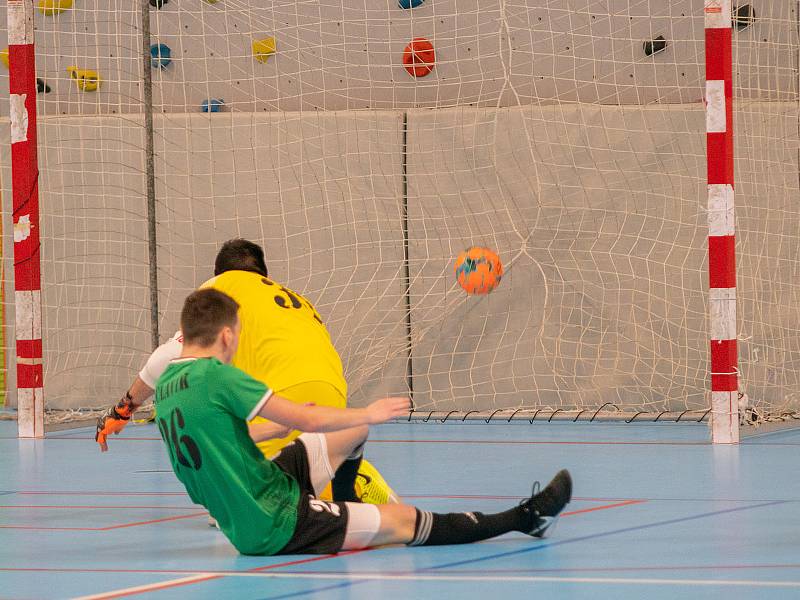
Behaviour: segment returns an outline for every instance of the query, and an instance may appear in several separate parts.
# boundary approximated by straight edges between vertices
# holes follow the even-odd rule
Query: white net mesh
[[[706,410],[708,403],[708,361],[703,17],[695,2],[650,0],[580,1],[428,0],[408,11],[389,0],[376,5],[357,0],[280,0],[267,4],[250,0],[171,0],[152,11],[152,43],[168,46],[171,64],[153,71],[159,290],[162,338],[173,334],[182,298],[210,275],[215,252],[225,239],[241,236],[263,243],[272,276],[314,300],[342,356],[355,405],[382,392],[412,391],[421,410],[588,409],[612,403],[622,411]],[[37,69],[52,91],[39,94],[46,401],[51,410],[103,407],[125,390],[149,350],[144,128],[138,7],[119,0],[76,0],[72,8],[54,16],[37,15]],[[794,4],[752,1],[757,20],[734,35],[739,322],[741,389],[763,416],[800,408],[800,333],[794,313],[800,301],[798,91],[798,15]],[[508,274],[489,297],[467,297],[453,279],[453,260],[468,245],[486,245],[499,252]],[[417,36],[430,39],[437,57],[432,74],[414,79],[403,67],[403,49]],[[72,66],[96,71],[102,79],[98,91],[81,90],[66,70]],[[218,114],[201,113],[202,102],[221,107]],[[10,179],[7,168],[2,182],[8,203]],[[261,62],[253,55],[257,52],[277,51]]]

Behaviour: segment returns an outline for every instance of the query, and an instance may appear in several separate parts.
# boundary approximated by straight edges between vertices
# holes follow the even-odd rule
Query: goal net
[[[695,1],[429,0],[406,10],[394,1],[298,0],[151,0],[153,155],[147,153],[139,2],[116,0],[46,0],[35,14],[41,222],[44,395],[50,419],[73,418],[109,405],[126,390],[151,348],[147,196],[147,161],[154,165],[160,340],[174,334],[183,298],[211,275],[214,255],[224,240],[242,236],[264,245],[271,276],[314,301],[343,359],[353,406],[384,393],[411,393],[420,414],[570,414],[614,413],[703,417],[710,407],[709,361],[704,18]],[[800,409],[800,185],[797,9],[792,3],[752,1],[755,16],[733,30],[735,105],[739,390],[750,419],[786,418]],[[454,278],[454,258],[468,246],[486,246],[498,252],[507,273],[489,296],[467,296]],[[7,139],[2,160],[4,201],[8,207],[12,180]],[[5,257],[10,264],[14,228],[5,210]],[[13,367],[13,333],[5,347]],[[8,301],[6,323],[13,324],[13,302]],[[13,368],[8,373],[13,404]]]

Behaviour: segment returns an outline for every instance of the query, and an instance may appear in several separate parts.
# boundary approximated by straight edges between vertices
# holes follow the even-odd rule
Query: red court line
[[[50,527],[30,526],[8,525],[0,525],[0,529],[16,529],[46,531],[90,531],[101,532],[124,528],[153,524],[158,523],[199,517],[208,515],[206,511],[200,512],[188,515],[182,515],[151,520],[126,523],[104,527],[98,527],[94,528],[88,527]]]
[[[665,446],[711,446],[711,441],[592,441],[570,440],[488,440],[458,439],[454,440],[420,439],[413,440],[409,439],[370,439],[368,444],[379,444],[383,443],[390,444],[400,443],[407,444],[463,444],[472,445],[476,444],[493,445],[607,445],[613,446],[624,445]],[[162,441],[161,437],[124,437],[126,438],[114,439],[114,443],[133,441]],[[71,440],[80,441],[93,440],[93,437],[48,437],[49,440]],[[795,446],[799,444],[786,443],[782,444],[768,444],[772,446],[781,445]]]
[[[529,495],[481,495],[477,494],[473,495],[435,495],[421,494],[417,495],[405,494],[400,494],[400,498],[419,499],[470,499],[509,500],[514,501],[529,498]],[[638,498],[634,499],[628,498],[600,498],[578,497],[573,497],[572,501],[601,502],[625,502],[633,500],[638,501],[646,501],[647,499]]]
[[[15,493],[21,495],[62,495],[66,496],[70,495],[81,496],[187,496],[186,492],[120,492],[98,491],[16,491]]]
[[[717,570],[800,569],[800,563],[789,563],[785,564],[745,564],[723,565],[669,565],[602,567],[583,567],[579,566],[559,568],[493,569],[486,569],[478,572],[482,574],[514,574],[580,572],[623,572]],[[147,574],[164,575],[200,575],[201,571],[185,569],[136,569],[114,568],[44,568],[0,567],[0,572],[84,573],[89,574],[106,573]],[[469,575],[479,573],[473,569],[437,569],[436,573]],[[316,573],[335,574],[363,574],[361,572],[348,570],[346,571],[291,571],[292,574]],[[234,576],[243,572],[238,570],[221,570],[213,569],[212,573],[221,577],[228,575]],[[408,574],[413,572],[399,571],[395,574]],[[326,555],[326,558],[343,555]],[[374,571],[362,572],[371,575]],[[273,568],[286,565],[274,565]],[[261,567],[254,570],[265,570]],[[389,572],[381,573],[394,574]]]
[[[620,507],[628,506],[646,502],[643,500],[630,500],[626,501],[583,509],[561,513],[562,518],[563,517],[587,513],[597,511],[610,509]]]
[[[187,578],[164,583],[140,586],[126,590],[121,590],[105,595],[92,596],[92,600],[106,600],[124,597],[190,585],[220,578],[224,578],[226,574],[211,574],[209,575],[199,575],[195,578]],[[336,555],[327,555],[323,557],[317,557],[310,559],[306,559],[251,569],[244,572],[258,572],[282,567],[286,567],[342,556],[373,550],[374,548],[344,552]],[[631,500],[612,504],[564,513],[560,516],[571,516],[594,511],[626,506],[645,502],[641,500]]]
[[[644,566],[598,567],[537,568],[523,569],[496,569],[481,571],[481,573],[502,574],[546,573],[551,572],[557,573],[568,572],[636,572],[659,571],[688,571],[747,570],[770,569],[800,569],[800,564],[764,564],[712,565],[676,565],[668,566],[664,565]],[[441,569],[436,573],[459,574],[475,574],[476,570]]]
[[[17,529],[51,531],[109,531],[118,529],[185,519],[198,517],[209,514],[205,511],[186,515],[182,515],[151,520],[128,523],[104,527],[95,528],[83,527],[46,527],[32,526],[0,525],[0,529]],[[646,500],[629,500],[620,502],[562,513],[562,517],[627,506],[643,503]],[[70,507],[57,506],[45,508],[68,508]],[[101,506],[99,507],[81,507],[84,508],[105,508]],[[43,508],[38,506],[27,507],[28,508]],[[10,508],[1,506],[0,508]]]
[[[187,496],[185,492],[116,492],[94,491],[77,492],[71,491],[20,491],[15,493],[20,495],[83,496],[119,496],[123,497],[132,496]],[[459,499],[518,500],[530,497],[521,495],[490,495],[474,494],[452,495],[426,494],[400,494],[401,498],[420,499]],[[602,502],[623,502],[631,500],[649,501],[653,499],[641,498],[609,498],[573,497],[573,501]],[[751,502],[754,500],[744,500],[704,499],[700,498],[695,501],[736,501]],[[167,508],[176,509],[180,507],[168,507],[132,506],[129,508]],[[111,506],[97,505],[98,508],[105,508]],[[65,507],[69,505],[60,505],[55,507]],[[185,509],[197,508],[193,506]],[[671,498],[666,500],[676,500]],[[696,499],[687,499],[693,501]]]
[[[45,509],[146,509],[169,510],[179,510],[183,511],[190,510],[194,511],[201,510],[195,505],[182,507],[137,505],[128,506],[122,505],[0,505],[0,509],[6,508]]]
[[[738,502],[745,503],[778,501],[785,502],[800,502],[800,498],[780,499],[750,498],[671,498],[667,497],[659,498],[582,497],[573,497],[573,501],[600,502],[622,502],[630,500],[636,500],[652,502],[664,501],[673,502]],[[186,492],[119,492],[97,491],[12,491],[5,494],[57,496],[138,497],[151,497],[187,496]],[[529,497],[520,495],[490,495],[472,494],[450,495],[428,494],[400,494],[401,498],[418,499],[454,499],[497,500],[519,500]]]
[[[707,446],[711,445],[711,441],[612,441],[559,440],[477,440],[467,439],[461,440],[419,439],[415,440],[403,439],[390,440],[370,439],[368,444],[385,443],[396,443],[413,444],[417,443],[438,444],[464,444],[471,445],[475,444],[494,445],[648,445],[654,445]]]

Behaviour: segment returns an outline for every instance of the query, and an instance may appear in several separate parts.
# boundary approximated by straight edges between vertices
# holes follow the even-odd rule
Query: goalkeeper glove
[[[108,451],[107,436],[113,433],[118,435],[128,423],[134,410],[130,393],[126,392],[125,396],[114,406],[110,408],[97,419],[95,439],[100,446],[102,452]]]

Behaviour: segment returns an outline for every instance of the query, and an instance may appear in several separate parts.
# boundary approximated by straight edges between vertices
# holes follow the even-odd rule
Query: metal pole
[[[33,0],[8,0],[7,5],[11,139],[11,160],[14,234],[15,320],[17,383],[18,433],[19,437],[44,437],[43,360],[41,308],[41,274],[36,111],[36,84],[34,38],[34,15]]]
[[[407,113],[404,111],[402,126],[402,215],[404,262],[404,292],[406,315],[406,329],[408,349],[407,368],[406,373],[409,395],[413,400],[412,324],[411,319],[411,296],[409,242],[408,211],[408,188],[407,165],[408,154],[407,143],[408,120]]]
[[[706,105],[709,254],[709,273],[711,416],[712,439],[714,443],[739,443],[738,392],[738,360],[736,330],[736,278],[735,255],[733,95],[731,0],[705,0]]]
[[[157,236],[156,223],[154,149],[153,105],[152,84],[150,13],[150,8],[148,0],[140,0],[141,6],[142,50],[144,106],[146,179],[148,239],[150,308],[151,334],[151,344],[154,349],[160,345],[159,328],[158,280],[157,267]]]

